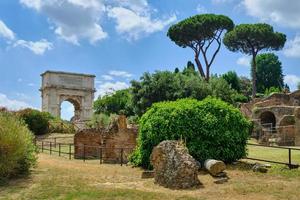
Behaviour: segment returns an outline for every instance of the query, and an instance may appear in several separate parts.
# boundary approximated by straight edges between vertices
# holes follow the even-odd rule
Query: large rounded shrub
[[[12,114],[4,112],[0,112],[0,182],[9,177],[21,174],[27,173],[32,166],[34,165],[36,160],[35,147],[33,143],[33,134],[30,132],[25,124],[14,116]]]
[[[17,116],[23,120],[27,125],[30,130],[36,135],[41,135],[47,133],[49,129],[49,121],[54,118],[47,112],[43,112],[36,110],[28,108],[27,109],[21,110],[17,112]]]
[[[185,140],[190,153],[193,157],[199,161],[203,161],[209,158],[222,160],[228,163],[241,158],[246,155],[246,144],[249,134],[250,123],[243,116],[238,109],[220,100],[209,97],[202,101],[190,99],[183,99],[172,102],[163,102],[154,104],[142,117],[140,121],[140,127],[137,148],[131,157],[131,161],[136,165],[148,168],[150,167],[149,158],[154,146],[158,145],[161,141],[169,139],[181,139]]]

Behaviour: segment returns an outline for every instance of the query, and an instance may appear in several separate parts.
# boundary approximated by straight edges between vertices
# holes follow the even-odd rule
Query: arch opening
[[[76,101],[72,99],[66,99],[62,101],[60,105],[60,115],[62,119],[67,120],[73,122],[77,120],[80,120],[81,111],[80,106],[80,104]]]
[[[275,128],[276,126],[276,119],[275,115],[271,112],[270,111],[267,111],[263,112],[260,116],[261,125],[264,127],[268,127]]]

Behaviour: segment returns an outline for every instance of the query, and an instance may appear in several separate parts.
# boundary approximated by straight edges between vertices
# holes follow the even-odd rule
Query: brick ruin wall
[[[260,123],[261,118],[261,114],[265,112],[270,112],[274,114],[276,121],[275,134],[267,130],[266,131],[260,128],[260,136],[259,141],[263,144],[267,144],[275,138],[276,144],[279,145],[290,146],[294,145],[299,146],[300,144],[300,116],[297,116],[299,112],[300,108],[300,90],[287,94],[273,94],[267,98],[255,99],[254,101],[247,103],[241,105],[240,109],[243,114],[248,118],[253,120],[255,124]],[[256,135],[256,133],[253,134]]]
[[[126,116],[119,116],[118,120],[112,123],[108,129],[88,129],[82,130],[77,133],[74,138],[74,154],[75,158],[80,159],[84,158],[89,159],[97,159],[101,158],[103,162],[108,163],[120,163],[122,158],[122,162],[126,163],[128,160],[128,155],[132,152],[136,145],[137,134],[138,130],[137,127],[128,127],[126,121]]]

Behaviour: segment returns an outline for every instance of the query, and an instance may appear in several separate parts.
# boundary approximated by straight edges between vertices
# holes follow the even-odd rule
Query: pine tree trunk
[[[253,55],[253,58],[251,67],[252,83],[252,99],[254,100],[256,96],[256,89],[257,91],[256,87],[256,83],[257,79],[256,74],[256,55]]]
[[[205,78],[205,74],[202,66],[198,58],[197,53],[195,56],[195,61],[198,69],[201,76],[201,77]]]

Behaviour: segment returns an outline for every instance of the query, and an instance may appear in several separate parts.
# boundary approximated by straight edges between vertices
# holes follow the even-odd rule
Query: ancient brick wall
[[[127,127],[126,120],[126,116],[119,116],[118,120],[112,124],[110,126],[108,129],[86,129],[79,132],[75,135],[74,140],[74,154],[75,158],[81,158],[85,157],[87,159],[97,158],[97,159],[101,157],[104,162],[115,163],[120,163],[122,154],[123,162],[127,162],[128,154],[130,154],[136,145],[137,132],[138,132],[136,127]]]

